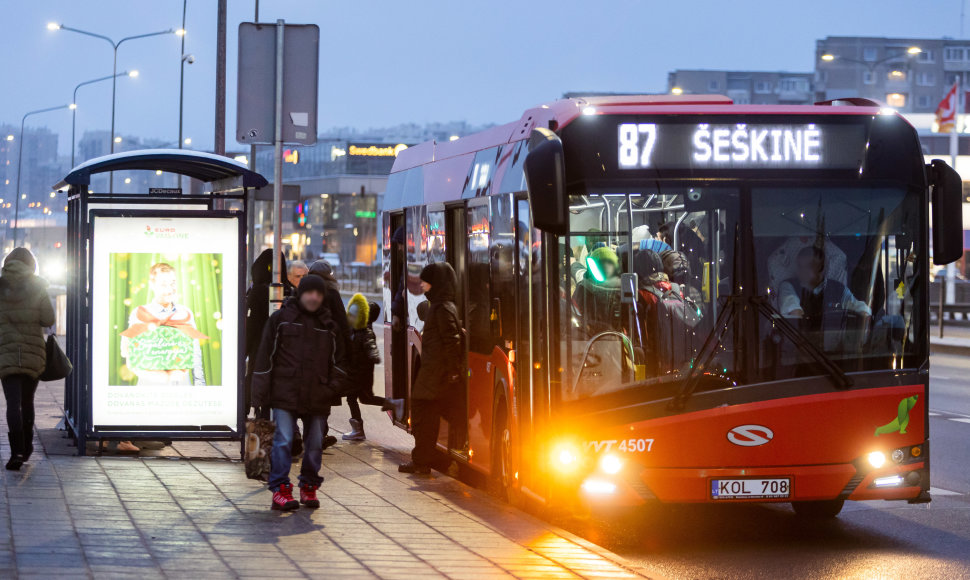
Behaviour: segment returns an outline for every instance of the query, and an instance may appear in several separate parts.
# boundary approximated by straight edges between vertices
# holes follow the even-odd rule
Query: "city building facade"
[[[814,101],[813,82],[815,75],[809,72],[725,71],[698,69],[679,69],[668,73],[667,89],[670,94],[719,94],[727,96],[738,104],[810,104]]]

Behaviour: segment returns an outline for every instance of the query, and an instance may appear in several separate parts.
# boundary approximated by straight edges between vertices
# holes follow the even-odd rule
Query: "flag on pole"
[[[954,131],[956,122],[957,104],[958,83],[954,83],[939,104],[935,112],[936,120],[939,132],[946,133]]]

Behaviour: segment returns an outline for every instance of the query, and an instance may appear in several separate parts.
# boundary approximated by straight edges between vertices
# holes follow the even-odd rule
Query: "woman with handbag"
[[[7,405],[6,414],[11,455],[5,469],[17,471],[33,452],[34,397],[38,384],[38,377],[45,371],[47,355],[44,329],[55,324],[55,314],[47,291],[48,283],[35,274],[37,266],[34,256],[27,248],[17,247],[5,258],[0,275],[0,379]]]

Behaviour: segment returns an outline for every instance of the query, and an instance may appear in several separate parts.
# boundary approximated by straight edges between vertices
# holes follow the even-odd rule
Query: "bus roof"
[[[572,98],[556,100],[527,110],[518,121],[494,127],[453,141],[439,142],[433,140],[410,147],[400,152],[390,173],[395,173],[419,166],[480,151],[496,146],[527,139],[535,127],[550,127],[556,130],[563,128],[581,115],[622,114],[720,115],[745,114],[780,115],[853,115],[872,116],[886,111],[879,103],[863,99],[849,99],[805,105],[737,105],[727,97],[719,95],[625,95]]]

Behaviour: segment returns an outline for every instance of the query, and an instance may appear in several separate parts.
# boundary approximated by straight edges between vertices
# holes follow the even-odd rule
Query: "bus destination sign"
[[[676,168],[717,169],[778,168],[801,169],[858,167],[864,155],[866,137],[865,126],[858,124],[823,124],[681,123],[671,124],[624,122],[617,125],[617,158],[619,170]]]

